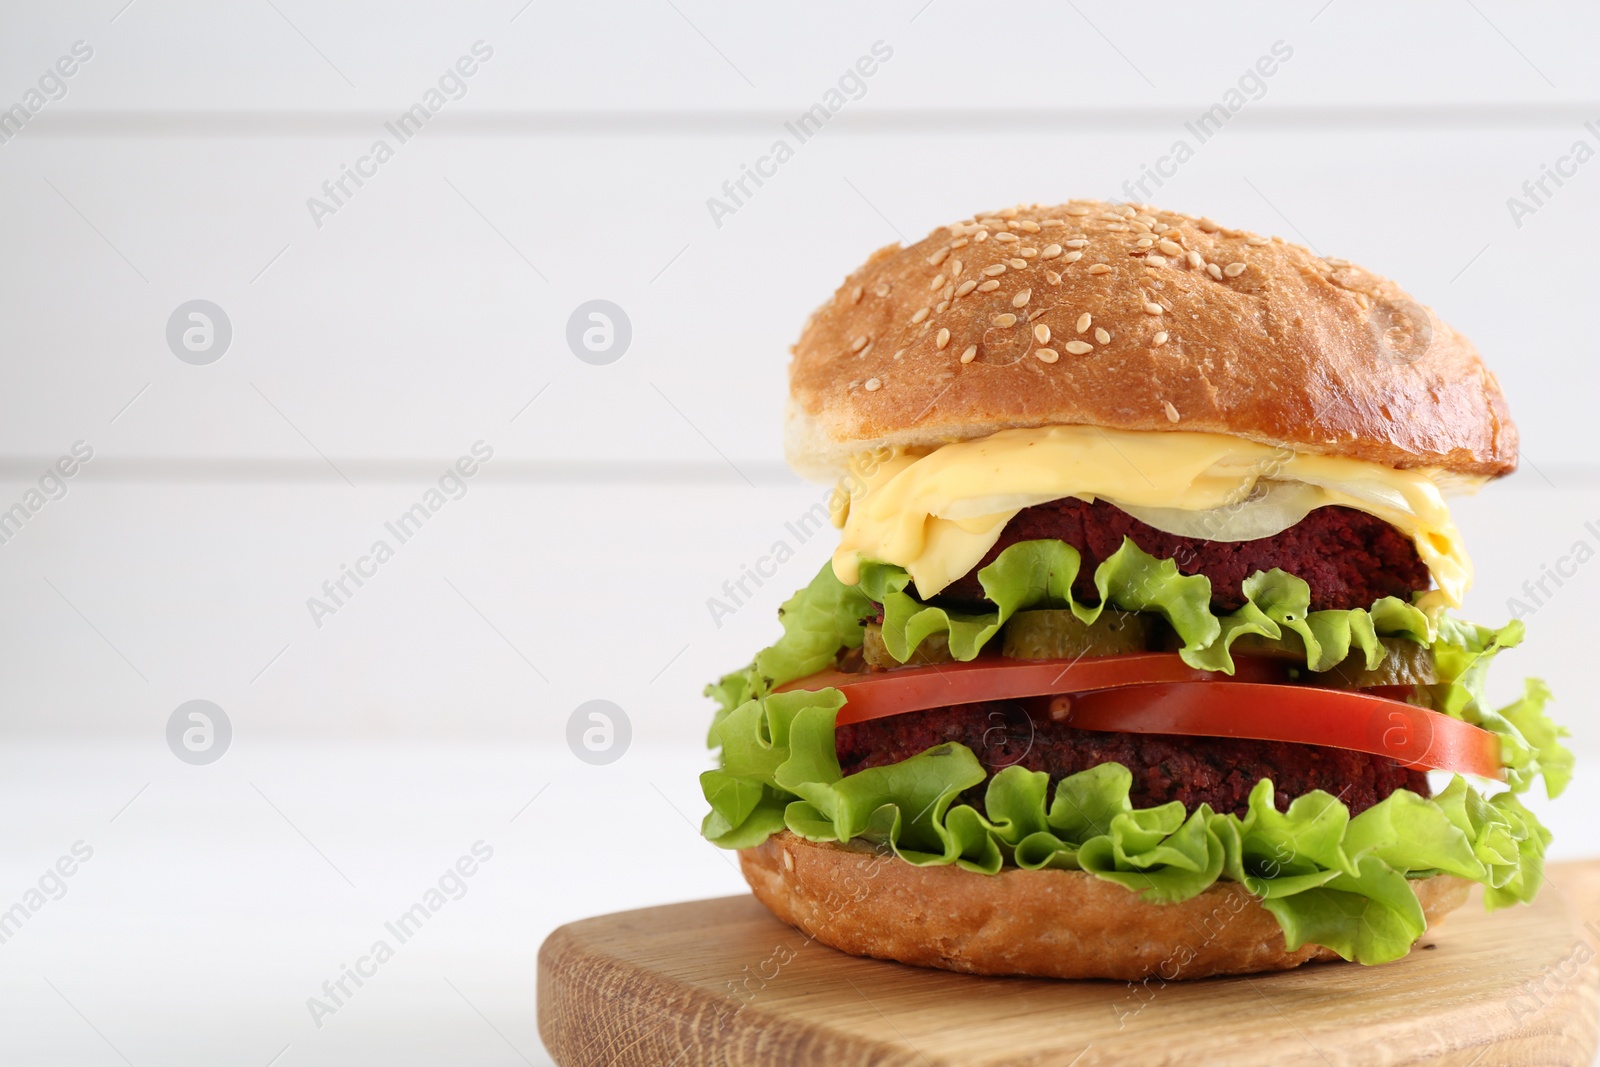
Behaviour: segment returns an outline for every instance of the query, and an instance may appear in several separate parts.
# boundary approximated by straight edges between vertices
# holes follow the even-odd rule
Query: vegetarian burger
[[[1370,965],[1398,959],[1478,882],[1491,909],[1533,898],[1549,834],[1517,797],[1539,779],[1554,797],[1572,769],[1536,680],[1508,707],[1485,703],[1487,665],[1523,635],[1517,620],[1495,630],[1456,617],[1473,572],[1445,500],[1515,469],[1518,441],[1498,385],[1468,341],[1386,279],[1301,247],[1158,209],[1082,200],[977,216],[872,255],[812,317],[793,352],[785,445],[801,473],[839,482],[829,502],[842,539],[831,561],[782,608],[779,640],[707,690],[720,704],[709,737],[720,764],[703,775],[708,839],[736,851],[755,895],[782,920],[845,952],[976,973],[1162,979],[1277,970],[1336,956]]]

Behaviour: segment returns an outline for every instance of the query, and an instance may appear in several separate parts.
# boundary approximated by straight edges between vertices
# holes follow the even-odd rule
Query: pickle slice
[[[1299,667],[1301,680],[1313,685],[1344,689],[1362,689],[1392,686],[1424,686],[1438,681],[1432,650],[1406,638],[1378,637],[1385,650],[1384,657],[1376,668],[1368,670],[1364,651],[1353,646],[1344,660],[1325,671],[1317,672],[1305,670],[1306,653],[1303,641],[1298,634],[1286,630],[1279,639],[1256,634],[1240,634],[1230,644],[1230,653],[1281,658]],[[1181,641],[1174,635],[1165,643],[1170,650],[1181,648]]]
[[[949,651],[947,635],[942,633],[931,635],[923,640],[905,663],[901,663],[890,654],[883,639],[880,624],[870,623],[865,627],[863,644],[861,648],[862,656],[871,667],[878,670],[892,669],[904,666],[917,666],[952,662],[953,658]]]
[[[1367,669],[1364,653],[1354,647],[1345,659],[1325,672],[1311,673],[1306,677],[1314,684],[1332,688],[1355,689],[1395,686],[1425,686],[1438,682],[1433,650],[1413,641],[1402,638],[1380,637],[1379,641],[1385,649],[1385,656],[1376,668]]]
[[[1106,610],[1091,624],[1085,624],[1068,609],[1046,609],[1018,612],[1004,626],[1003,654],[1010,658],[1033,660],[1104,656],[1145,651],[1149,648],[1152,629],[1152,617],[1141,613]]]
[[[1230,653],[1274,657],[1296,661],[1303,666],[1307,658],[1304,642],[1296,632],[1285,630],[1282,637],[1276,638],[1250,633],[1241,634],[1234,638],[1229,647]],[[1174,648],[1182,648],[1180,640]]]

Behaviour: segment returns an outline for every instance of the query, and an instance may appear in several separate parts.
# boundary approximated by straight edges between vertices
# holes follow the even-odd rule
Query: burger
[[[1399,959],[1477,884],[1489,909],[1533,899],[1550,835],[1518,797],[1537,783],[1556,797],[1573,766],[1536,679],[1505,707],[1485,698],[1488,665],[1524,636],[1519,620],[1495,629],[1457,617],[1473,571],[1446,502],[1516,468],[1518,439],[1499,385],[1469,342],[1389,280],[1302,246],[1151,207],[1077,200],[983,213],[873,254],[812,316],[791,354],[785,452],[800,474],[835,483],[827,504],[841,540],[829,563],[780,609],[781,636],[710,688],[717,767],[702,774],[705,838],[734,851],[757,899],[810,938],[849,953],[980,974],[1169,979],[1273,971],[1335,957],[1371,965]]]

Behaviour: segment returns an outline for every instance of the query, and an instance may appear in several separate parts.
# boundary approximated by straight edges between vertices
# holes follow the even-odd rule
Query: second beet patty
[[[1250,790],[1264,777],[1274,781],[1276,805],[1282,811],[1294,797],[1320,789],[1340,798],[1354,816],[1402,787],[1425,797],[1431,795],[1425,771],[1404,768],[1386,757],[1336,748],[1272,741],[1087,731],[1052,721],[1039,702],[994,701],[960,705],[839,726],[834,739],[843,774],[900,762],[942,743],[957,742],[970,748],[990,774],[1012,765],[1049,773],[1052,782],[1109,761],[1125,765],[1133,775],[1130,797],[1136,809],[1178,800],[1191,812],[1203,802],[1216,811],[1244,815]],[[986,782],[967,791],[961,799],[982,811]]]

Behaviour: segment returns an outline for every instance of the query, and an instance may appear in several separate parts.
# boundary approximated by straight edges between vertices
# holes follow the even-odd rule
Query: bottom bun
[[[1332,950],[1312,944],[1290,951],[1276,919],[1238,883],[1219,882],[1188,901],[1172,904],[1145,903],[1132,891],[1080,871],[1006,869],[992,877],[949,866],[918,867],[865,845],[813,844],[786,831],[740,853],[742,871],[757,898],[780,919],[822,943],[848,953],[974,974],[1139,980],[1156,975],[1165,980],[1285,970],[1309,961],[1338,959]],[[1411,882],[1431,927],[1466,900],[1471,883],[1455,876],[1439,875]]]

